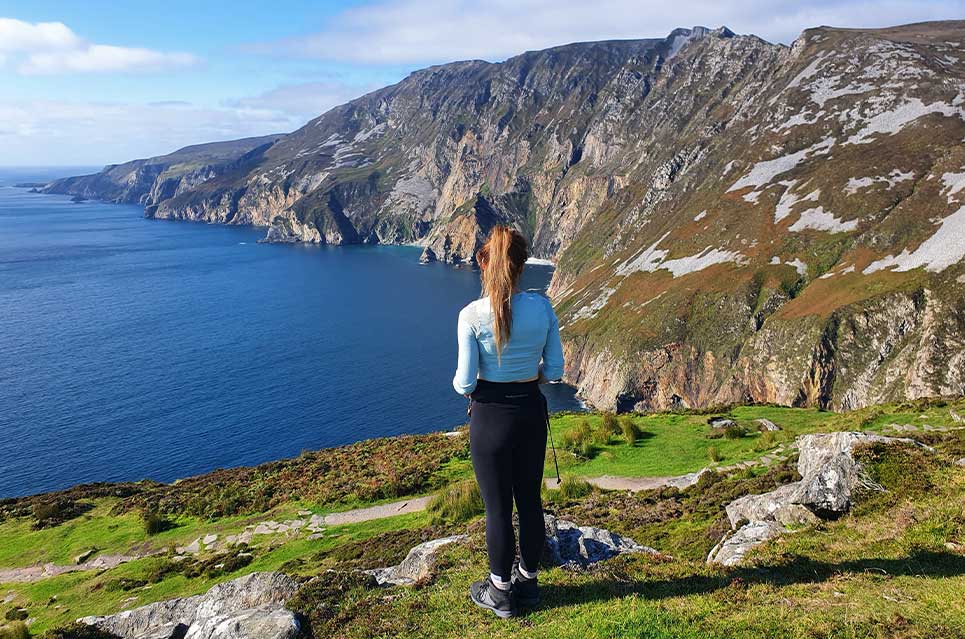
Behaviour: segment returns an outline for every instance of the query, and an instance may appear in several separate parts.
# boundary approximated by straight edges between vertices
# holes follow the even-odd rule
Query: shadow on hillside
[[[836,563],[822,562],[799,556],[792,556],[784,563],[777,565],[735,569],[715,575],[693,575],[661,580],[629,581],[605,579],[581,585],[551,585],[541,586],[543,602],[542,609],[611,599],[633,594],[654,600],[672,597],[704,594],[728,588],[759,584],[781,586],[822,582],[842,573],[878,575],[883,578],[900,576],[945,577],[965,575],[965,557],[947,552],[917,551],[906,557],[895,559],[872,558]]]

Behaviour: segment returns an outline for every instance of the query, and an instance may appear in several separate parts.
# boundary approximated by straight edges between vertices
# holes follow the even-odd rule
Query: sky
[[[525,51],[578,41],[663,37],[676,27],[725,26],[739,34],[755,34],[769,41],[790,44],[803,29],[814,26],[880,27],[928,20],[965,19],[965,0],[790,1],[780,0],[695,0],[670,4],[664,0],[500,0],[477,2],[436,0],[272,1],[165,0],[161,2],[0,0],[0,166],[97,166],[167,153],[189,144],[292,131],[332,107],[380,87],[397,82],[417,68],[456,60],[481,59],[497,62]]]

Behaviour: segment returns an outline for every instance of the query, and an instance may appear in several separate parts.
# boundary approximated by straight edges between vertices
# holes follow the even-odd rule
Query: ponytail
[[[497,351],[498,362],[503,348],[510,338],[512,319],[511,297],[528,257],[527,240],[516,230],[508,226],[494,226],[483,246],[476,252],[476,261],[481,266],[485,263],[481,276],[483,294],[489,296],[493,315],[494,338]]]

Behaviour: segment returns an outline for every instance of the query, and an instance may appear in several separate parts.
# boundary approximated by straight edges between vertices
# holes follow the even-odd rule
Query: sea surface
[[[444,430],[464,423],[467,400],[451,389],[456,353],[456,320],[459,308],[479,296],[478,273],[472,269],[419,263],[420,248],[404,246],[357,246],[337,247],[257,244],[264,232],[259,229],[143,219],[141,206],[71,201],[69,197],[37,194],[10,185],[85,172],[77,169],[0,171],[0,497],[25,495],[94,481],[171,480],[219,468],[254,464],[373,437]],[[543,385],[552,410],[581,410],[572,388],[564,385]],[[546,265],[527,265],[523,288],[544,290],[553,271]]]

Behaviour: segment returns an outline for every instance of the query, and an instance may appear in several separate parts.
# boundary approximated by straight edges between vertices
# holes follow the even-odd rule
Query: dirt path
[[[422,496],[399,501],[324,515],[324,525],[339,525],[356,523],[399,515],[422,511],[426,508],[433,496]]]

